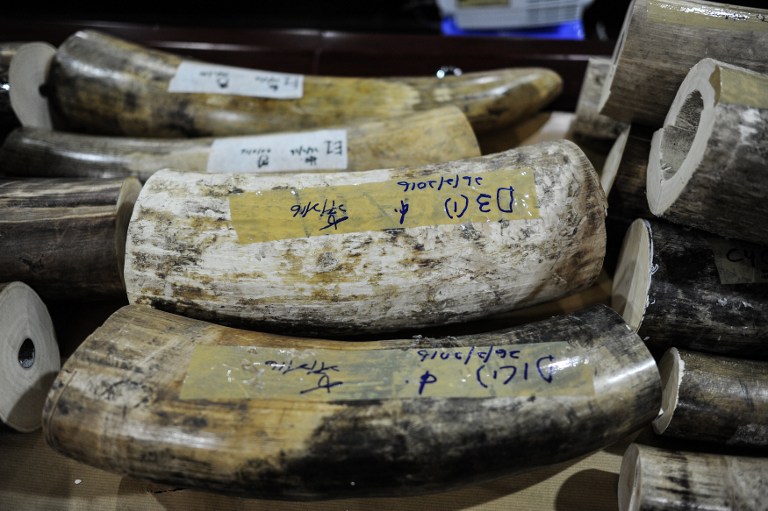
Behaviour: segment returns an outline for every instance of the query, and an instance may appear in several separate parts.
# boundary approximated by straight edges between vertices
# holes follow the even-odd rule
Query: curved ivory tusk
[[[702,59],[690,72],[682,84],[665,121],[665,126],[653,134],[647,171],[647,193],[649,208],[653,214],[673,222],[705,230],[716,234],[761,244],[768,244],[768,204],[765,199],[768,195],[768,154],[762,149],[768,137],[768,76],[710,59]]]
[[[634,0],[630,3],[612,58],[612,63],[603,87],[599,107],[601,113],[618,120],[640,124],[656,129],[662,126],[680,85],[691,68],[703,57],[710,57],[763,73],[768,71],[768,61],[765,57],[768,52],[768,10],[744,6],[698,0]]]
[[[21,281],[31,286],[44,300],[97,299],[125,296],[123,273],[126,234],[131,213],[142,184],[135,178],[117,179],[51,178],[0,179],[0,282]]]
[[[679,511],[699,509],[756,510],[765,508],[765,496],[768,491],[768,458],[674,450],[632,443],[625,452],[619,474],[618,498],[620,511]]]
[[[626,232],[613,281],[611,304],[639,334],[656,354],[660,355],[670,347],[674,347],[728,355],[768,359],[768,285],[768,249],[657,220],[636,219]]]
[[[655,433],[669,437],[706,442],[731,447],[747,447],[768,450],[768,362],[721,356],[671,347],[661,358],[660,367],[663,389],[663,399],[662,414],[652,423]]]
[[[448,338],[409,338],[385,341],[350,342],[293,338],[230,328],[163,312],[146,306],[128,305],[118,310],[68,357],[47,399],[42,419],[46,443],[62,454],[103,469],[173,485],[261,498],[306,499],[410,495],[444,490],[571,459],[609,445],[646,426],[658,413],[662,393],[657,365],[643,343],[609,307],[602,305],[501,331]]]
[[[360,122],[331,129],[298,131],[264,135],[167,139],[93,135],[29,128],[19,128],[10,133],[0,147],[0,173],[18,176],[73,177],[135,177],[145,182],[156,170],[169,167],[192,172],[265,172],[339,170],[362,170],[420,165],[480,156],[478,141],[464,114],[454,105],[376,121]]]
[[[77,31],[61,44],[51,62],[46,86],[50,108],[65,130],[112,135],[161,137],[223,136],[299,130],[343,124],[356,119],[379,119],[447,105],[457,105],[467,116],[477,133],[508,125],[536,112],[556,98],[562,90],[562,80],[556,72],[546,68],[515,68],[465,73],[440,79],[433,77],[355,78],[276,73],[186,60],[173,54],[151,49],[93,30]]]
[[[184,173],[168,169],[155,173],[146,183],[138,199],[129,228],[126,254],[125,277],[129,301],[232,325],[296,331],[316,335],[390,331],[465,322],[552,300],[591,286],[600,274],[605,253],[605,198],[592,165],[576,144],[562,139],[479,157],[421,167],[335,173],[279,175],[235,175]]]

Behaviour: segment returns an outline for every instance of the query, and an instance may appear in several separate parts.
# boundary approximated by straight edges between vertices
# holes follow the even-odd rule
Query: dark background
[[[316,0],[285,0],[262,2],[185,2],[180,4],[168,2],[141,3],[105,2],[64,2],[41,5],[17,0],[2,6],[2,17],[9,18],[52,20],[93,20],[183,26],[229,27],[262,29],[313,29],[358,32],[441,34],[439,9],[433,0]],[[583,21],[587,38],[595,39],[616,38],[630,0],[596,0],[585,9]]]
[[[197,26],[279,30],[284,29],[304,29],[375,33],[440,34],[440,13],[435,0],[322,0],[229,1],[145,2],[80,2],[40,3],[14,0],[3,3],[0,19],[77,21],[93,20],[166,26],[192,27]],[[585,39],[612,42],[618,37],[630,0],[594,0],[583,12]],[[728,3],[766,9],[766,0],[736,0]]]

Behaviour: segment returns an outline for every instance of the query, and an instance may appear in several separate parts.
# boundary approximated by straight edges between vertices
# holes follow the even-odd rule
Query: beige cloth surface
[[[199,511],[432,511],[568,511],[572,510],[613,511],[618,509],[617,487],[622,456],[632,437],[600,451],[567,462],[449,491],[421,496],[382,498],[360,498],[306,502],[294,502],[239,498],[195,490],[174,488],[97,469],[60,455],[49,447],[39,430],[33,433],[0,432],[0,510],[5,511]]]

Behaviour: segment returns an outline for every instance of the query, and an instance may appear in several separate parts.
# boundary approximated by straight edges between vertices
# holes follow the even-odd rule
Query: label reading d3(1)
[[[536,219],[540,217],[534,175],[531,168],[496,168],[485,172],[440,173],[409,178],[401,175],[388,180],[347,185],[306,187],[287,187],[233,194],[229,198],[232,225],[237,233],[239,243],[244,244],[318,236],[438,225],[493,222]]]
[[[297,99],[303,97],[303,75],[256,70],[235,67],[183,61],[178,67],[175,74],[169,84],[168,91],[174,93],[201,93],[235,95],[277,99]]]

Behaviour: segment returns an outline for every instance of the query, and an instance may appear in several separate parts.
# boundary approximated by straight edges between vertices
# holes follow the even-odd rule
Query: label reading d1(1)
[[[190,361],[180,395],[181,400],[202,399],[214,401],[244,399],[278,399],[310,401],[393,399],[525,397],[541,397],[594,395],[593,368],[577,349],[564,342],[548,342],[536,344],[502,345],[399,349],[351,350],[312,348],[301,349],[221,345],[197,345]]]
[[[234,95],[276,99],[297,99],[303,97],[303,75],[248,69],[230,66],[217,65],[183,61],[178,67],[175,74],[169,84],[168,91],[172,93],[200,93]]]
[[[328,129],[303,132],[250,136],[218,138],[213,142],[208,160],[207,169],[209,173],[223,173],[227,172],[246,173],[327,170],[346,170],[348,165],[347,132],[342,129]]]

